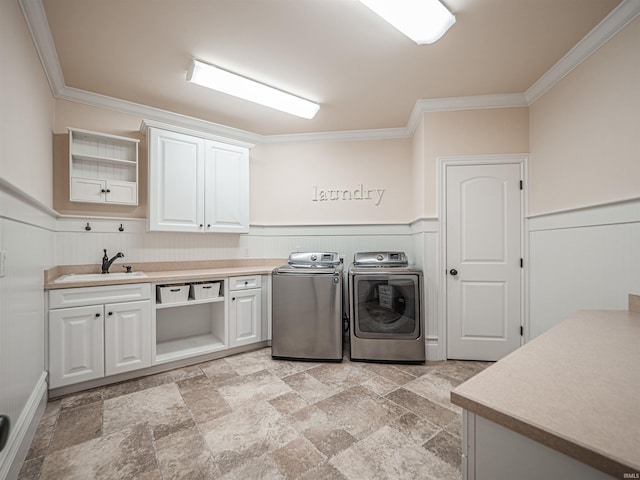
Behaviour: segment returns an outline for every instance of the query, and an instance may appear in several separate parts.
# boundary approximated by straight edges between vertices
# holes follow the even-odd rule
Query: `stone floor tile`
[[[443,430],[437,434],[425,443],[424,448],[430,451],[440,458],[460,470],[461,465],[462,447],[460,439]]]
[[[53,415],[43,416],[37,428],[33,439],[26,457],[26,460],[28,460],[40,457],[46,454],[58,420],[58,415]]]
[[[334,457],[329,462],[349,480],[363,479],[424,480],[433,479],[448,480],[459,479],[460,475],[459,471],[424,448],[415,446],[403,435],[392,427],[386,426]]]
[[[309,470],[319,465],[324,460],[324,456],[305,438],[298,438],[271,452],[271,455],[285,479],[290,480],[294,480]]]
[[[261,349],[256,351],[253,351],[225,357],[225,362],[239,375],[246,375],[258,372],[267,368],[267,364],[271,362],[271,358],[270,355],[266,355]]]
[[[398,388],[398,385],[392,381],[386,378],[371,372],[369,380],[365,381],[361,385],[367,388],[373,392],[379,395],[383,396]]]
[[[450,391],[457,385],[457,381],[445,377],[439,376],[431,372],[416,379],[404,385],[403,388],[428,399],[457,413],[461,413],[461,408],[451,403],[450,398]]]
[[[358,385],[319,402],[315,405],[327,414],[334,421],[356,438],[362,438],[382,427],[392,422],[407,411],[399,405],[375,394],[363,386]]]
[[[46,456],[42,468],[40,480],[114,480],[143,479],[148,480],[161,478],[157,467],[151,432],[145,425],[140,424],[128,429],[123,430],[54,452]]]
[[[200,425],[199,428],[221,472],[225,474],[239,467],[246,462],[278,448],[301,436],[291,425],[287,418],[281,415],[276,409],[266,402],[253,402],[244,404],[229,414]]]
[[[256,457],[249,459],[221,477],[221,480],[284,480],[285,478],[279,470],[274,460],[269,454],[266,453]],[[314,480],[325,480],[321,477],[318,477]]]
[[[219,478],[221,474],[212,457],[203,439],[196,427],[179,431],[166,436],[156,441],[155,445],[157,462],[164,480],[175,480],[179,479],[190,480],[206,480]]]
[[[282,377],[282,381],[286,383],[290,388],[298,393],[305,400],[312,403],[328,397],[335,393],[336,390],[326,385],[311,375],[306,371],[302,371],[288,376]]]
[[[45,457],[40,455],[39,457],[29,459],[24,462],[18,475],[17,480],[37,480],[40,476],[42,465],[44,461]]]
[[[239,377],[239,375],[223,358],[199,365],[203,373],[209,378],[213,385],[220,385],[232,379]]]
[[[308,406],[308,402],[304,399],[296,392],[289,392],[272,399],[268,402],[282,414],[287,415],[294,413],[299,410],[307,406]]]
[[[328,462],[325,462],[314,468],[310,470],[301,476],[298,480],[346,480],[346,477]]]
[[[64,449],[73,445],[76,445],[101,436],[103,433],[102,429],[103,421],[102,402],[95,402],[85,405],[60,412],[53,435],[49,444],[48,452]]]
[[[209,379],[204,375],[200,375],[177,383],[179,389],[183,399],[193,418],[196,423],[204,423],[208,421],[230,413],[232,409],[213,386]]]
[[[327,363],[311,369],[307,370],[307,373],[326,385],[336,390],[341,390],[358,385],[369,380],[370,376],[359,364],[350,362],[344,362],[337,364]]]
[[[402,385],[415,379],[415,376],[402,370],[395,365],[376,363],[363,363],[363,368],[389,380],[398,385]]]
[[[417,445],[422,445],[440,431],[439,427],[436,426],[430,422],[421,418],[412,412],[408,412],[397,419],[390,425],[407,437]]]
[[[330,416],[326,411],[322,410],[316,405],[310,405],[295,412],[287,417],[292,427],[302,433],[313,428],[321,428],[326,430],[341,429],[340,421],[338,418]]]
[[[358,440],[344,429],[331,429],[321,426],[316,426],[307,429],[303,434],[316,448],[320,452],[327,457],[332,457],[349,447]]]
[[[136,423],[147,424],[151,427],[155,440],[176,431],[192,427],[194,423],[192,418],[175,383],[170,383],[104,401],[104,433],[107,434],[127,428]]]
[[[408,390],[401,388],[388,394],[385,398],[392,401],[423,418],[443,428],[460,416],[451,410],[441,406],[422,396]]]
[[[100,388],[82,392],[64,397],[60,399],[60,410],[62,411],[74,408],[96,402],[101,402],[103,399],[103,388]]]
[[[290,387],[279,378],[266,370],[259,371],[230,380],[223,385],[217,387],[220,394],[232,408],[234,408],[248,402],[254,402],[267,401],[292,391]]]

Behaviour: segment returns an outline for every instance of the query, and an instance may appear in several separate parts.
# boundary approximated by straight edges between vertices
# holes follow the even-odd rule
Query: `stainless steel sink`
[[[102,274],[98,273],[90,274],[70,274],[64,275],[55,280],[54,283],[64,283],[88,281],[105,280],[117,280],[135,278],[144,278],[148,276],[143,272],[129,272],[131,273],[122,272],[120,273],[116,273]]]

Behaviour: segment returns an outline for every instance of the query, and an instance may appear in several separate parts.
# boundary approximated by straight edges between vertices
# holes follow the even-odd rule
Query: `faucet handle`
[[[122,267],[127,271],[124,273],[132,273],[132,266],[130,265],[122,265]]]

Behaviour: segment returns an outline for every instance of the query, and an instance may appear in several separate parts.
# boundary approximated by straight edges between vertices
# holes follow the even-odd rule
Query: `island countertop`
[[[625,473],[640,472],[640,312],[636,311],[580,311],[451,391],[452,403],[611,475],[622,478]],[[629,300],[632,310],[638,305],[637,297]]]

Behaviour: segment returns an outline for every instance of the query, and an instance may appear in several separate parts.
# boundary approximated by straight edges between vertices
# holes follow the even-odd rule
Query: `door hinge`
[[[520,190],[523,190],[523,182],[521,179],[519,183]]]
[[[523,336],[524,334],[524,330],[523,326],[520,326],[520,335]]]
[[[520,258],[520,268],[523,268],[524,267],[524,263],[523,258]]]

